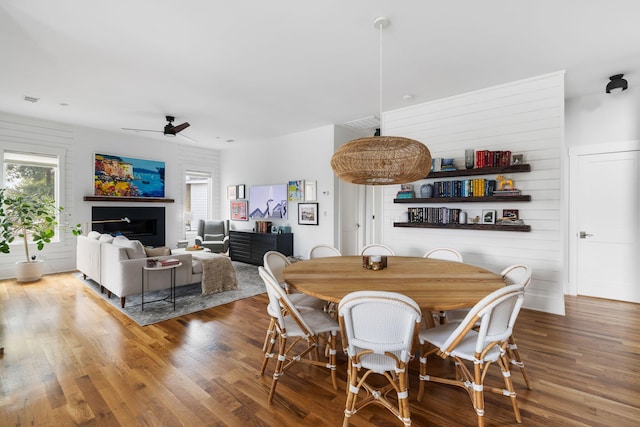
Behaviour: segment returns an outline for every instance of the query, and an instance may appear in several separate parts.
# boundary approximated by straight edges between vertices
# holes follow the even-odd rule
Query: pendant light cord
[[[380,128],[380,135],[382,135],[382,125],[383,91],[383,39],[382,35],[383,31],[383,26],[384,28],[383,22],[380,22],[379,27],[379,112],[380,118],[379,116]]]

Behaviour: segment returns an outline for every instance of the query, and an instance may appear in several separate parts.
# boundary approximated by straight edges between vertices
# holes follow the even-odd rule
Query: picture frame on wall
[[[496,210],[483,210],[482,213],[482,224],[495,224],[496,222]]]
[[[228,186],[227,189],[227,199],[230,200],[236,200],[236,186]]]
[[[165,162],[99,153],[94,153],[94,181],[93,185],[94,191],[94,196],[101,196],[129,198],[165,198]]]
[[[238,200],[231,202],[230,212],[231,220],[240,221],[248,221],[248,202],[243,200],[243,201]]]
[[[502,214],[502,219],[518,220],[519,218],[519,210],[517,209],[503,209]]]
[[[236,190],[236,199],[240,199],[241,200],[246,199],[246,189],[245,185],[237,185]]]
[[[297,180],[295,181],[289,181],[288,184],[287,195],[288,193],[288,201],[301,201],[305,200],[305,180]]]
[[[316,201],[317,199],[317,186],[316,181],[308,181],[308,179],[305,183],[305,192],[304,197],[305,201]]]
[[[303,225],[319,225],[318,210],[319,203],[298,203],[298,224]]]

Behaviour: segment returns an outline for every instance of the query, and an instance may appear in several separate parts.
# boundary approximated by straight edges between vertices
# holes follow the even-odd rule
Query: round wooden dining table
[[[487,295],[505,285],[500,275],[479,267],[463,263],[418,257],[388,256],[387,267],[381,270],[372,270],[362,267],[362,256],[338,256],[298,261],[284,268],[283,274],[284,280],[293,288],[301,292],[330,302],[339,303],[342,298],[350,292],[366,290],[388,291],[401,293],[411,298],[425,311],[437,311],[471,307]]]

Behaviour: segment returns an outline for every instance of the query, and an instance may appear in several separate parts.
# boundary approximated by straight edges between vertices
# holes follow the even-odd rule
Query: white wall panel
[[[383,134],[410,137],[425,143],[434,157],[452,158],[459,169],[464,169],[464,150],[468,148],[479,150],[508,150],[515,154],[524,153],[525,162],[531,164],[531,172],[509,174],[517,188],[532,196],[532,202],[500,203],[393,204],[393,200],[400,186],[388,186],[383,188],[383,242],[393,248],[400,255],[420,256],[429,249],[440,246],[453,247],[461,252],[466,262],[499,272],[508,265],[523,262],[531,265],[534,271],[532,283],[527,292],[526,307],[557,313],[564,313],[563,272],[564,249],[561,237],[563,230],[561,207],[564,192],[561,171],[564,130],[564,73],[559,72],[389,112],[383,115]],[[393,221],[406,221],[406,208],[414,206],[444,206],[463,209],[472,217],[481,214],[482,209],[495,209],[500,216],[502,209],[519,209],[520,216],[533,230],[528,233],[519,232],[415,228],[393,228]],[[422,180],[414,183],[414,190],[419,191],[419,186],[433,180]]]

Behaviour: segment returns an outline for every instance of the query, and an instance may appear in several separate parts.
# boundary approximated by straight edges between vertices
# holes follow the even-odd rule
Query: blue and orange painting
[[[165,166],[164,162],[95,153],[94,162],[94,196],[158,198],[165,198],[165,185],[164,180]]]

